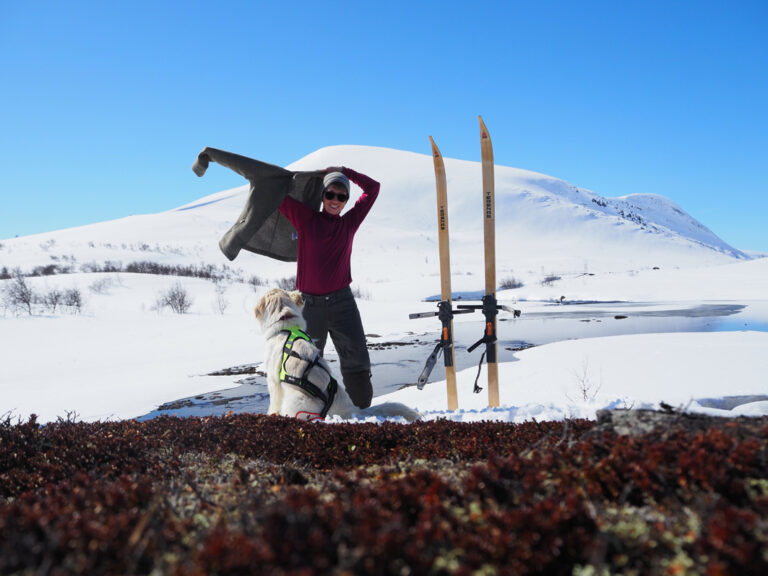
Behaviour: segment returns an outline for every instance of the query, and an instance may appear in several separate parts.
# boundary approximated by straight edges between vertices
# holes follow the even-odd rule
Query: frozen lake
[[[693,302],[649,303],[627,302],[567,302],[563,303],[519,302],[513,306],[523,312],[517,319],[509,312],[500,312],[498,326],[498,362],[515,362],[515,351],[564,340],[648,333],[732,331],[747,330],[768,332],[768,304],[761,302]],[[409,335],[395,339],[385,336],[368,335],[375,397],[415,383],[439,337],[438,331],[425,331],[423,320],[406,320],[411,329]],[[230,378],[234,384],[232,388],[171,402],[146,416],[173,414],[184,416],[224,414],[231,410],[265,413],[268,405],[268,394],[265,379],[259,364],[236,368],[232,374],[214,376],[210,378]],[[481,312],[457,315],[454,320],[455,364],[458,371],[478,365],[483,349],[482,345],[470,353],[466,350],[483,335],[483,318]],[[429,379],[429,383],[445,379],[443,360],[440,356]],[[331,350],[326,355],[332,366],[337,366],[336,354]],[[465,303],[469,300],[456,300],[455,304]]]

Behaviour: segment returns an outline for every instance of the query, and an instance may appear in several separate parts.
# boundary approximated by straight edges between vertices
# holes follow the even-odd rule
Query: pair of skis
[[[410,319],[437,315],[442,324],[441,339],[429,357],[417,383],[420,390],[425,385],[440,353],[443,354],[446,373],[448,410],[458,410],[458,399],[454,358],[453,333],[453,315],[482,310],[485,317],[484,333],[482,338],[467,350],[471,352],[479,345],[484,344],[487,367],[489,406],[494,407],[499,405],[497,349],[497,315],[499,308],[495,295],[496,288],[495,251],[495,194],[493,153],[491,140],[483,119],[479,116],[482,162],[482,176],[485,274],[485,294],[480,305],[459,305],[454,309],[452,303],[447,199],[447,186],[444,162],[437,146],[430,135],[436,177],[438,230],[441,288],[441,301],[438,305],[438,312],[410,314]]]

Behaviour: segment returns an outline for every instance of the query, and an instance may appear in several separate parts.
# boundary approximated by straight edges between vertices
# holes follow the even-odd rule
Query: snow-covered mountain
[[[500,281],[507,275],[523,279],[555,274],[622,271],[654,267],[684,267],[720,264],[749,257],[722,240],[669,199],[653,194],[608,198],[553,177],[516,168],[495,167],[497,222],[497,264]],[[150,261],[174,265],[212,265],[267,279],[291,276],[296,267],[244,252],[230,264],[218,250],[218,240],[237,218],[248,194],[246,186],[220,192],[166,212],[135,216],[91,225],[1,241],[0,267],[30,269],[55,266],[74,271],[105,264]],[[352,272],[358,285],[366,289],[401,278],[438,275],[434,172],[431,156],[377,147],[335,146],[320,149],[291,164],[288,169],[311,170],[333,165],[348,165],[379,180],[383,184],[379,200],[356,240]],[[452,266],[457,290],[480,288],[475,279],[482,274],[481,163],[446,158]],[[213,164],[211,170],[225,170]]]
[[[522,287],[499,290],[499,300],[523,309],[520,320],[502,311],[498,327],[504,410],[484,408],[487,397],[472,393],[478,360],[466,348],[484,332],[480,315],[457,316],[455,330],[461,408],[481,411],[449,416],[461,419],[504,419],[592,417],[598,408],[671,402],[738,396],[741,402],[764,401],[768,320],[768,258],[748,260],[667,199],[649,195],[608,199],[546,175],[496,166],[498,283],[513,277]],[[253,317],[253,306],[275,281],[295,275],[295,266],[244,252],[232,263],[220,253],[217,242],[240,214],[248,191],[246,186],[213,194],[172,210],[0,241],[0,415],[39,416],[46,422],[74,411],[86,420],[142,416],[169,402],[160,412],[205,415],[239,411],[264,412],[269,398],[263,377],[228,369],[257,367],[263,359],[263,338]],[[425,390],[398,390],[403,383],[414,383],[441,327],[437,317],[409,321],[409,313],[435,309],[423,299],[440,291],[432,156],[379,148],[340,146],[320,149],[288,167],[308,170],[343,164],[381,180],[382,192],[355,241],[352,272],[372,357],[375,395],[404,394],[399,398],[436,418],[445,416],[444,370],[436,367]],[[479,292],[483,287],[481,172],[480,163],[447,159],[453,290]],[[40,300],[26,310],[10,301],[8,289],[18,282],[2,273],[17,268],[39,276],[24,279]],[[176,284],[188,293],[192,302],[188,314],[176,314],[158,304]],[[214,272],[217,280],[156,274],[160,266],[195,268],[194,272]],[[52,294],[81,294],[84,305],[51,307]],[[727,334],[689,334],[693,331],[718,330],[728,316]],[[592,400],[580,401],[587,387],[594,391]],[[660,339],[659,332],[679,332],[672,338]],[[540,345],[520,352],[526,343]],[[333,363],[333,347],[325,351]],[[750,408],[764,414],[768,407]]]

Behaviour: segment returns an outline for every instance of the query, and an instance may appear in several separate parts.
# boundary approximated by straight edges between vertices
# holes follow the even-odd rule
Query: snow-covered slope
[[[698,267],[749,258],[743,253],[734,249],[666,198],[654,195],[636,195],[620,198],[606,198],[549,176],[515,168],[496,166],[497,245],[498,278],[538,279],[543,275],[594,272],[611,272],[655,267]],[[207,196],[173,210],[3,241],[0,266],[28,269],[54,265],[76,271],[89,264],[122,263],[146,260],[168,264],[213,265],[237,270],[244,278],[254,274],[266,279],[283,278],[294,274],[294,264],[277,262],[243,252],[232,264],[218,250],[218,240],[237,218],[248,194],[246,185]],[[343,164],[370,175],[383,183],[379,200],[356,240],[352,273],[358,285],[367,290],[401,279],[438,275],[434,173],[431,156],[383,148],[358,146],[323,147],[287,167],[298,170],[308,170]],[[452,262],[456,290],[480,289],[477,279],[482,274],[481,169],[480,163],[446,158]],[[224,170],[214,164],[211,170]]]
[[[524,286],[498,292],[504,302],[518,301],[524,315],[518,321],[503,311],[498,327],[506,409],[456,417],[513,419],[586,415],[628,396],[644,403],[657,399],[692,398],[765,393],[768,258],[748,260],[666,199],[650,196],[608,199],[542,174],[500,166],[496,167],[498,280],[514,275]],[[39,414],[44,422],[73,411],[87,419],[140,416],[169,401],[199,415],[229,411],[264,411],[268,397],[262,376],[214,375],[229,367],[256,366],[263,360],[263,340],[252,314],[253,306],[269,286],[244,283],[254,275],[268,284],[295,274],[295,266],[244,252],[231,264],[218,250],[218,241],[239,215],[249,193],[244,186],[203,197],[174,210],[0,241],[0,268],[57,273],[25,279],[37,295],[76,290],[85,298],[81,313],[37,303],[32,315],[0,298],[0,414]],[[353,277],[362,297],[358,300],[371,348],[376,395],[390,392],[417,377],[440,329],[437,317],[408,321],[410,312],[434,310],[434,304],[420,301],[439,292],[434,174],[431,156],[380,148],[338,146],[319,150],[289,166],[295,169],[315,169],[343,163],[382,181],[382,193],[354,243]],[[478,163],[447,159],[453,287],[458,291],[483,289],[481,169]],[[662,345],[658,336],[596,338],[633,332],[626,315],[646,311],[633,325],[641,332],[657,331],[658,325],[644,323],[654,314],[673,314],[675,326],[681,309],[698,309],[699,302],[730,302],[738,311],[747,306],[723,338],[715,334],[692,338],[682,332]],[[477,397],[469,400],[478,362],[465,348],[483,332],[479,315],[462,315],[455,324],[462,409],[483,404]],[[211,282],[204,279],[115,272],[136,261],[175,266],[214,266],[217,274],[236,281]],[[157,306],[158,299],[178,282],[193,301],[189,314],[178,315]],[[444,417],[444,400],[434,393],[446,386],[435,381],[415,399],[405,390],[403,400]],[[585,382],[589,374],[605,393],[585,408],[571,401],[574,383]],[[555,339],[583,338],[519,353],[517,346],[539,330],[555,334]],[[582,303],[596,299],[610,307],[596,316]],[[651,358],[650,371],[636,370],[637,360]],[[14,281],[0,278],[0,297]],[[445,373],[437,366],[431,377],[439,381]],[[221,404],[220,392],[237,404]],[[699,352],[707,358],[706,365],[694,360]],[[540,394],[521,396],[519,388]],[[762,330],[758,336],[741,330]],[[333,362],[335,351],[325,350]]]

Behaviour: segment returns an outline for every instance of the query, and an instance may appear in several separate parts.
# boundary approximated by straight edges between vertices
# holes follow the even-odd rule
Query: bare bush
[[[72,313],[81,313],[83,306],[83,300],[81,292],[78,288],[72,288],[64,291],[63,298],[63,305],[67,307]]]
[[[266,285],[266,282],[257,276],[253,275],[246,281],[252,288],[255,292],[259,292],[259,287]]]
[[[166,292],[160,294],[157,303],[158,310],[167,307],[178,314],[185,314],[191,309],[192,301],[186,289],[179,283],[179,282],[175,282]]]
[[[48,276],[60,274],[67,274],[72,272],[71,267],[67,266],[61,266],[58,264],[49,264],[47,265],[34,267],[31,272],[26,275],[29,276]]]
[[[588,359],[586,357],[582,363],[581,369],[573,372],[575,379],[576,379],[579,393],[580,401],[585,402],[594,402],[602,386],[602,377],[599,382],[594,382],[591,378]],[[566,393],[566,396],[570,401],[571,399]]]
[[[296,290],[296,276],[293,276],[285,278],[279,279],[277,282],[277,287],[284,290],[289,291]]]
[[[519,288],[523,286],[523,282],[520,281],[513,276],[509,276],[501,281],[499,288],[501,290],[514,289]]]
[[[219,313],[223,315],[230,304],[225,295],[226,295],[227,287],[220,283],[216,283],[214,288],[216,297],[215,304],[215,308]]]
[[[6,307],[12,308],[16,310],[23,310],[27,311],[29,315],[32,315],[32,306],[36,301],[38,297],[33,290],[27,283],[20,269],[16,269],[13,273],[12,278],[5,288],[3,297]]]
[[[111,273],[123,271],[123,267],[122,262],[108,260],[101,264],[94,262],[85,263],[80,266],[80,271],[88,273]]]
[[[43,295],[42,301],[44,305],[51,313],[55,313],[58,306],[62,303],[64,295],[59,289],[53,288]]]
[[[107,276],[94,281],[89,287],[90,291],[96,294],[109,294],[109,290],[113,287],[122,285],[122,282],[119,277],[117,279],[113,277]]]
[[[111,283],[109,278],[102,278],[97,280],[90,284],[88,288],[92,293],[97,294],[107,294],[110,287],[111,287]]]
[[[371,295],[369,291],[361,289],[359,286],[352,286],[351,288],[353,296],[357,299],[362,300],[372,300]]]

